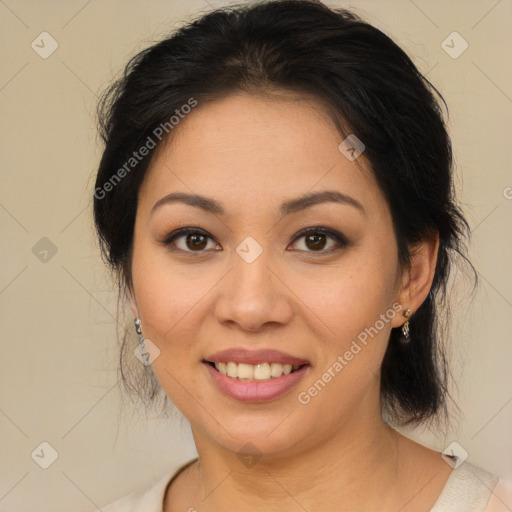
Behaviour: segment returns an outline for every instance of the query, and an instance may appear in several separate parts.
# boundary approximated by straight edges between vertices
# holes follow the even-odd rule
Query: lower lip
[[[292,389],[304,376],[309,366],[305,365],[296,371],[292,373],[264,381],[239,381],[222,374],[214,368],[209,363],[204,363],[207,369],[217,385],[225,394],[237,400],[245,402],[266,402],[278,398]]]

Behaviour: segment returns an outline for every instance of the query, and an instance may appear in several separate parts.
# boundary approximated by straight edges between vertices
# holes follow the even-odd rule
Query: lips
[[[210,355],[202,362],[219,390],[230,397],[243,402],[266,402],[280,397],[288,392],[298,384],[310,367],[309,362],[304,359],[271,349],[265,350],[250,351],[243,349],[230,349]],[[257,375],[257,371],[246,373],[252,367],[259,368],[262,372],[268,366],[283,370],[275,372],[275,376],[267,374]],[[240,375],[224,371],[228,365],[236,372],[235,368],[244,370]]]
[[[289,364],[293,366],[301,366],[309,363],[309,361],[283,352],[271,349],[263,349],[252,351],[241,349],[230,349],[218,352],[204,358],[206,362],[217,363],[222,362],[226,363],[230,361],[238,364],[243,363],[252,365],[256,365],[267,362],[268,363],[272,363]]]

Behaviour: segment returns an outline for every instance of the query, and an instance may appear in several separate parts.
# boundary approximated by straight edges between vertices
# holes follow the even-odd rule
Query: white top
[[[498,477],[466,461],[457,468],[453,469],[439,497],[430,512],[484,512],[494,489],[499,481]],[[163,502],[167,487],[180,472],[197,460],[196,458],[179,467],[159,480],[152,486],[137,490],[110,504],[100,509],[104,512],[163,512]]]

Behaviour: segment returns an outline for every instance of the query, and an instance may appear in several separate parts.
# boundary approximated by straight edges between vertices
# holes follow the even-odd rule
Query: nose
[[[283,282],[277,265],[268,252],[264,250],[258,258],[251,262],[247,261],[237,253],[233,253],[233,267],[221,284],[215,307],[215,313],[219,322],[226,324],[236,324],[241,330],[249,332],[258,332],[268,327],[268,324],[281,325],[287,324],[293,315],[292,299],[293,295]]]

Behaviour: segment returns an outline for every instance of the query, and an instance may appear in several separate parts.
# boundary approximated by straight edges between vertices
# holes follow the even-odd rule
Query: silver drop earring
[[[141,325],[141,320],[138,318],[137,317],[134,321],[136,333],[139,335],[139,341],[141,346],[144,346],[144,338],[142,334]]]

